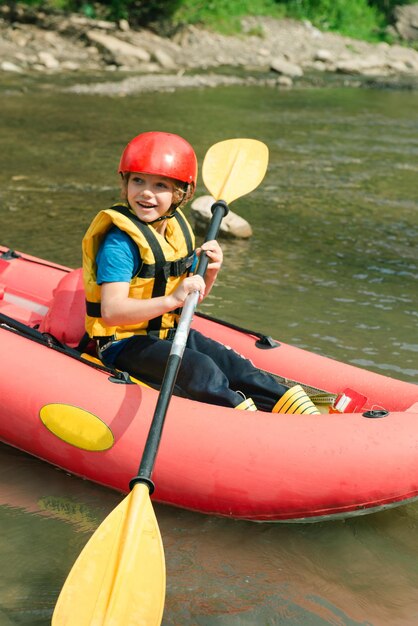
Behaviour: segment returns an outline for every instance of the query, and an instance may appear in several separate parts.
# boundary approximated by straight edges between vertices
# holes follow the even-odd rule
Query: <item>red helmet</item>
[[[119,173],[132,172],[140,172],[165,176],[196,186],[197,172],[197,158],[191,145],[183,138],[174,134],[162,132],[145,132],[132,139],[127,145],[122,155],[119,166]]]

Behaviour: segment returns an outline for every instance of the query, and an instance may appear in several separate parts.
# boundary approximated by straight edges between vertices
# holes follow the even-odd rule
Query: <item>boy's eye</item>
[[[133,182],[137,184],[141,184],[143,181],[142,177],[136,176],[132,178]]]

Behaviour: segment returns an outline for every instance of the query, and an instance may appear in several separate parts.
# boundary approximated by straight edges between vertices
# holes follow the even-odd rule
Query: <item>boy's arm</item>
[[[113,326],[134,325],[160,316],[182,306],[188,294],[194,291],[200,291],[202,299],[205,294],[205,284],[203,280],[200,276],[191,276],[186,278],[172,294],[163,296],[145,299],[140,299],[129,297],[129,290],[130,284],[127,282],[115,282],[103,283],[101,287],[101,312],[104,323],[109,326]]]

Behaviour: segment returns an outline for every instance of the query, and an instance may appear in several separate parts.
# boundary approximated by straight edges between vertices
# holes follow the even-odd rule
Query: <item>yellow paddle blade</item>
[[[149,495],[148,486],[138,482],[129,494],[109,515],[102,523],[90,539],[79,556],[65,582],[57,602],[52,620],[52,626],[160,626],[162,618],[165,594],[165,564],[163,547],[159,529]]]
[[[253,139],[231,139],[214,144],[208,151],[205,156],[202,169],[202,175],[204,184],[215,200],[224,200],[227,204],[239,197],[246,195],[258,186],[266,173],[268,162],[268,148],[264,143]]]

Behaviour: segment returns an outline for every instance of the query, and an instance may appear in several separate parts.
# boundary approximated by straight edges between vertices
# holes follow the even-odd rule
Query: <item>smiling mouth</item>
[[[140,202],[137,202],[137,205],[144,209],[154,209],[158,206],[154,204],[149,204]]]

